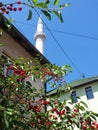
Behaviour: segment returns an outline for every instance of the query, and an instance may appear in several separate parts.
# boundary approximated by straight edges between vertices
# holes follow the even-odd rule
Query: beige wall
[[[97,113],[98,113],[98,82],[93,82],[95,83],[92,83],[85,85],[79,87],[74,89],[76,91],[77,95],[77,96],[81,97],[81,100],[85,102],[86,104],[87,102],[88,108],[88,109],[93,111]],[[91,99],[87,99],[85,91],[86,86],[87,87],[88,87],[91,86],[93,91],[94,96],[95,97]],[[69,98],[70,94],[69,93],[65,94],[67,93],[63,93],[60,98],[61,98],[61,102],[62,101],[65,99],[69,101]]]
[[[33,59],[33,58],[20,44],[15,40],[4,30],[3,29],[3,34],[0,38],[0,42],[4,44],[4,46],[0,46],[0,52],[4,52],[6,54],[10,57],[15,59],[21,57],[23,57]]]

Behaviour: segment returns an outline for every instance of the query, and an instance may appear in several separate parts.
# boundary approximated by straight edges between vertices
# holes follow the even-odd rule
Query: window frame
[[[88,100],[95,98],[94,97],[92,86],[88,86],[90,87],[86,87],[85,90],[86,96]]]
[[[73,104],[78,102],[77,95],[76,91],[74,91],[76,90],[72,91],[71,95],[71,99]]]

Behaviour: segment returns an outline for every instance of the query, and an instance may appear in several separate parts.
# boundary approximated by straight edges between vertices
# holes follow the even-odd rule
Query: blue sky
[[[60,23],[59,19],[57,17],[53,15],[51,22],[46,19],[45,16],[42,16],[45,23],[48,27],[52,33],[56,40],[56,42],[53,38],[50,33],[47,29],[47,27],[44,28],[46,36],[47,36],[45,43],[44,50],[44,54],[45,56],[50,62],[55,63],[59,65],[63,65],[68,64],[73,68],[73,72],[68,75],[65,77],[67,82],[69,82],[75,80],[80,79],[82,74],[83,74],[87,77],[98,75],[98,0],[61,0],[62,3],[71,3],[71,6],[65,8],[62,13],[64,19],[64,23]],[[15,22],[15,26],[31,41],[33,45],[35,45],[34,36],[38,19],[37,13],[33,12],[33,16],[32,20],[28,21],[27,20],[26,21],[27,17],[28,8],[24,7],[22,12],[11,13],[10,16],[14,17]],[[62,49],[58,46],[59,43],[61,47],[62,47],[67,55],[67,56],[63,53]],[[8,0],[3,0],[6,1]],[[76,36],[79,35],[81,36]]]

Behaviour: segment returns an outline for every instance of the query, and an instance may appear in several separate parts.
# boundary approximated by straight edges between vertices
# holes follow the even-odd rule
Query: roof
[[[39,54],[39,58],[42,60],[40,61],[41,63],[42,64],[50,63],[49,60],[44,57],[35,47],[24,35],[20,32],[19,31],[13,24],[12,27],[9,31],[7,29],[7,26],[6,26],[4,21],[7,20],[4,16],[0,14],[0,26],[5,30],[9,32],[8,33],[17,41],[18,41],[18,43],[22,45],[26,50],[26,51],[32,55],[33,57],[37,57]]]
[[[80,87],[80,86],[84,85],[98,81],[98,76],[92,76],[94,77],[90,77],[77,80],[71,82],[66,85],[68,85],[74,88]],[[47,91],[47,96],[51,95],[55,95],[57,93],[57,89],[53,89],[55,90],[52,90],[48,92]],[[63,92],[63,87],[62,90]]]

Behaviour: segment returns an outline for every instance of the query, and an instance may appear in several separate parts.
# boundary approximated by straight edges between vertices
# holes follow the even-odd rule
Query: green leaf
[[[53,11],[55,15],[59,17],[59,15],[58,11],[55,10]]]
[[[70,3],[66,3],[68,4],[63,4],[59,6],[60,8],[61,9],[65,7],[70,6]]]
[[[26,86],[31,87],[32,87],[32,84],[28,81],[26,81]]]
[[[59,17],[61,22],[64,22],[63,19],[61,12],[59,14],[60,16]]]
[[[50,4],[50,0],[45,0],[45,4]]]
[[[90,118],[91,117],[95,120],[96,120],[96,116],[92,114],[90,114]]]
[[[97,117],[98,117],[98,113],[92,112],[92,114],[96,116]]]
[[[40,11],[50,20],[51,20],[51,16],[49,12],[50,11],[42,10]]]
[[[36,6],[40,8],[48,8],[46,4],[42,2],[41,2],[36,5]]]
[[[4,119],[7,130],[9,127],[9,123],[6,116],[6,113],[4,113]]]
[[[81,101],[79,102],[82,104],[87,108],[88,108],[88,106],[85,102]]]
[[[60,21],[63,22],[63,18],[61,12],[59,12],[55,10],[53,11],[56,16],[59,17]]]
[[[54,2],[54,6],[57,6],[60,0],[55,0]]]
[[[32,17],[32,12],[30,8],[27,20],[30,20]]]
[[[38,3],[38,0],[32,0],[33,3],[36,4]]]
[[[11,19],[5,20],[5,24],[9,31],[12,27],[12,23],[14,22],[13,18],[9,18]]]
[[[2,29],[0,27],[0,37],[2,34]]]

